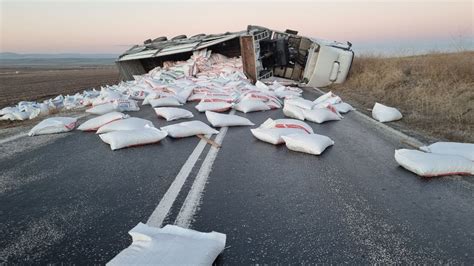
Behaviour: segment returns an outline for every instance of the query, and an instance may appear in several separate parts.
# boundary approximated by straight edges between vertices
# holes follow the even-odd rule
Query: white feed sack
[[[293,98],[285,99],[284,103],[287,104],[293,105],[303,109],[311,110],[313,108],[314,104],[313,102],[300,97],[297,97]]]
[[[333,104],[333,106],[339,113],[343,113],[344,114],[349,112],[350,111],[355,110],[351,105],[345,102],[341,102],[339,103]]]
[[[241,112],[246,113],[258,111],[264,111],[272,109],[267,105],[267,104],[260,100],[241,100],[241,101],[232,107],[235,109]]]
[[[445,142],[437,142],[428,146],[424,146],[420,147],[420,149],[426,152],[438,154],[455,155],[461,156],[466,158],[469,160],[474,161],[474,144],[470,143]]]
[[[150,144],[156,143],[162,140],[167,136],[167,132],[157,129],[153,127],[144,127],[146,128],[131,130],[120,131],[116,131],[105,133],[100,135],[101,140],[110,145],[111,150],[115,150],[127,147],[129,147]]]
[[[99,128],[98,129],[96,133],[99,134],[115,131],[133,130],[137,129],[141,129],[147,127],[154,127],[153,123],[150,121],[145,119],[133,117],[128,118],[115,121],[112,122],[104,125]]]
[[[220,132],[200,121],[196,120],[194,121],[184,122],[163,127],[160,129],[167,132],[169,136],[175,138],[179,138],[192,136],[202,134],[200,135],[216,134]]]
[[[256,129],[251,129],[251,132],[253,136],[259,140],[275,145],[278,145],[284,143],[284,139],[281,137],[288,135],[294,134],[298,134],[303,132],[306,133],[306,132],[296,128],[254,128]]]
[[[301,120],[305,120],[305,116],[303,110],[306,110],[296,106],[285,102],[283,110],[284,115],[288,117],[297,119]]]
[[[255,138],[268,143],[276,145],[284,143],[282,136],[293,134],[308,134],[313,133],[312,129],[309,125],[304,122],[298,120],[292,119],[280,119],[274,120],[269,118],[259,127],[255,129],[251,129],[251,132]]]
[[[317,123],[323,123],[327,121],[334,121],[341,120],[342,116],[331,106],[327,106],[329,107],[320,108],[316,108],[311,110],[303,110],[304,118],[309,121]]]
[[[294,151],[306,153],[314,155],[320,155],[328,147],[334,145],[334,141],[328,137],[323,135],[315,134],[289,134],[291,135],[282,136],[287,148]]]
[[[107,113],[103,115],[90,119],[81,124],[77,129],[79,130],[86,131],[95,131],[102,126],[111,122],[129,117],[129,116],[120,112],[114,112],[116,111],[108,113]]]
[[[474,175],[474,162],[462,156],[430,153],[426,153],[416,150],[400,149],[395,151],[395,159],[399,165],[412,172],[420,176],[429,177],[451,175]]]
[[[31,136],[47,134],[59,133],[66,132],[70,131],[74,129],[77,123],[77,119],[69,117],[54,117],[45,119],[31,129],[28,135]]]
[[[333,104],[341,101],[341,99],[331,91],[327,93],[322,95],[313,101],[314,106],[315,105],[322,104],[329,101],[330,102],[334,103]],[[331,100],[329,99],[334,98],[336,99]],[[338,98],[340,99],[337,99]]]
[[[159,108],[154,108],[156,114],[161,117],[167,120],[167,121],[171,121],[186,118],[193,118],[194,116],[191,112],[185,109],[172,107],[161,107]]]
[[[165,97],[163,98],[153,99],[149,101],[151,106],[154,107],[158,107],[175,106],[181,106],[182,104],[177,98],[173,97]]]
[[[389,122],[401,119],[402,117],[402,113],[401,115],[400,111],[395,108],[386,106],[376,102],[372,110],[372,117],[376,120],[380,122]]]
[[[116,107],[114,103],[110,102],[109,103],[105,103],[98,105],[95,106],[86,110],[87,114],[88,113],[99,115],[102,115],[107,113],[112,112],[116,110]]]
[[[219,254],[224,250],[226,241],[226,235],[221,233],[215,232],[206,233],[180,227],[173,225],[167,225],[162,228],[151,227],[142,223],[140,223],[128,232],[132,238],[132,244],[127,248],[122,251],[110,261],[106,265],[212,265]]]
[[[255,124],[248,119],[237,115],[227,114],[222,114],[210,111],[206,111],[205,113],[208,120],[211,124],[212,126],[217,127],[241,126],[251,126]]]
[[[194,107],[200,112],[210,111],[219,112],[224,112],[228,110],[232,107],[232,104],[225,102],[208,102],[202,101]]]

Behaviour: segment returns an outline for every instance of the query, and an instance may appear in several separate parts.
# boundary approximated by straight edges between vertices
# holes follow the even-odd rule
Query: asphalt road
[[[215,231],[227,234],[226,250],[217,258],[217,264],[284,263],[325,262],[330,263],[474,263],[474,177],[421,178],[399,167],[393,157],[395,148],[404,147],[399,138],[376,127],[356,113],[348,113],[343,120],[320,125],[309,122],[315,132],[332,138],[336,143],[319,157],[290,151],[284,145],[276,146],[258,141],[252,136],[248,127],[229,127],[214,161],[206,159],[213,150],[207,145],[192,168],[163,223],[183,223],[198,231]],[[201,140],[196,137],[177,139],[167,138],[158,144],[113,151],[94,134],[75,131],[70,133],[32,137],[22,137],[0,144],[0,263],[106,263],[132,242],[127,232],[139,222],[146,223]],[[205,185],[203,193],[196,193],[192,215],[183,220],[182,207],[196,184]],[[284,118],[281,110],[244,114],[257,125],[269,118]],[[157,127],[173,123],[157,118],[150,106],[130,115],[151,119]],[[191,103],[186,106],[198,119],[206,121],[204,114],[197,113]],[[304,96],[310,100],[317,97],[317,92],[307,91]],[[202,174],[207,168],[211,171],[209,176]],[[196,176],[208,178],[198,182]]]

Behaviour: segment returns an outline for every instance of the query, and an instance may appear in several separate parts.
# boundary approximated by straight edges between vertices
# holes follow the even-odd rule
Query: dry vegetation
[[[372,57],[355,57],[349,80],[343,84],[328,88],[339,94],[349,102],[357,107],[360,111],[367,112],[377,102],[398,108],[403,113],[404,118],[398,122],[392,122],[396,126],[407,129],[413,129],[430,137],[454,141],[474,142],[474,52],[458,52],[460,53],[440,54],[394,58]]]

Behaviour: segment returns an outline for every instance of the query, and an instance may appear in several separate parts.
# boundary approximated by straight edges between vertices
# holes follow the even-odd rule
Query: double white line
[[[207,143],[208,142],[202,138],[196,147],[180,170],[180,171],[155,209],[147,221],[148,226],[161,227],[163,222],[167,216],[180,192],[186,180],[203,151]],[[175,221],[175,224],[185,228],[189,227],[202,198],[203,192],[219,150],[220,148],[213,146],[212,145],[203,162],[199,171]],[[222,127],[215,139],[215,141],[220,147],[229,127]],[[229,114],[234,114],[236,110],[232,110]]]

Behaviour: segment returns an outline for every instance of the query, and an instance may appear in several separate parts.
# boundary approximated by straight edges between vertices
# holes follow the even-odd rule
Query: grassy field
[[[375,102],[381,103],[398,108],[405,117],[398,122],[392,122],[393,126],[414,130],[428,137],[453,141],[474,142],[474,52],[461,52],[445,54],[438,53],[418,56],[391,58],[375,57],[371,56],[355,57],[349,79],[343,84],[327,88],[340,95],[347,101],[357,107],[362,112],[369,113]]]

